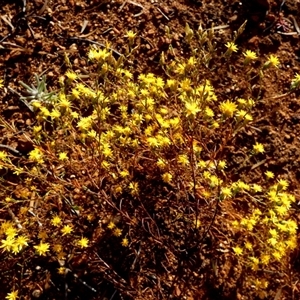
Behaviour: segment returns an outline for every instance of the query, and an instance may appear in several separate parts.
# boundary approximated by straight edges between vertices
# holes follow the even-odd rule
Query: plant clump
[[[87,63],[92,71],[90,76],[82,75],[71,67],[60,79],[60,91],[43,94],[42,98],[33,93],[43,91],[23,85],[32,91],[29,104],[34,112],[36,121],[28,138],[33,146],[28,155],[17,159],[4,151],[0,152],[0,169],[6,173],[1,179],[2,207],[7,213],[7,220],[0,221],[1,248],[6,259],[11,260],[40,258],[43,263],[54,260],[57,265],[55,271],[64,280],[66,273],[76,269],[75,257],[87,255],[85,267],[88,272],[100,276],[115,286],[122,295],[134,299],[146,297],[149,288],[164,296],[179,293],[180,297],[187,296],[196,286],[217,275],[222,266],[222,258],[227,257],[232,269],[239,268],[241,275],[236,281],[243,280],[243,286],[235,288],[241,293],[249,290],[263,299],[275,292],[276,286],[270,284],[272,272],[284,272],[288,266],[289,255],[297,246],[296,234],[297,224],[290,216],[290,209],[296,198],[288,192],[288,182],[284,179],[273,180],[270,171],[260,183],[233,179],[227,158],[229,147],[238,135],[254,121],[253,109],[260,100],[247,97],[225,99],[217,95],[209,74],[218,60],[228,66],[233,55],[240,60],[241,72],[253,72],[252,62],[258,59],[257,53],[249,50],[239,56],[235,39],[227,43],[222,54],[213,41],[213,30],[205,31],[201,28],[196,32],[186,26],[185,44],[191,55],[186,59],[169,59],[171,52],[161,54],[160,63],[164,72],[161,76],[149,72],[138,74],[127,64],[136,49],[134,32],[128,32],[128,54],[117,58],[108,45],[103,49],[91,47],[87,55]],[[247,162],[251,164],[256,156],[263,156],[265,152],[263,144],[257,141],[247,149]],[[277,68],[280,62],[272,54],[257,72],[260,79],[271,68]],[[212,231],[226,237],[227,243],[215,249],[219,242],[214,240]],[[93,293],[97,285],[92,276],[86,286]],[[296,76],[291,85],[292,89],[298,88],[298,80]],[[14,178],[16,185],[11,186],[6,178]],[[37,81],[46,91],[45,80]],[[9,293],[7,299],[12,299],[14,291]],[[14,290],[21,290],[15,282]]]

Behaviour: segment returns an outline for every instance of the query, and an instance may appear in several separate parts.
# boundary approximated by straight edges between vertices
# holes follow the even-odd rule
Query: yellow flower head
[[[257,144],[253,145],[253,150],[254,154],[263,153],[265,152],[263,144],[259,143],[255,143]]]
[[[243,54],[245,58],[244,63],[247,64],[252,61],[257,59],[257,54],[254,52],[250,50],[246,50]]]
[[[295,77],[292,79],[291,85],[291,89],[295,89],[299,87],[300,85],[300,74],[296,73]]]
[[[221,194],[224,199],[229,198],[232,196],[231,188],[227,187],[222,187],[221,190]]]
[[[113,230],[113,235],[117,237],[118,237],[122,235],[122,229],[116,228]]]
[[[47,251],[48,252],[49,251],[49,247],[50,247],[49,243],[46,243],[40,242],[40,244],[35,246],[34,247],[39,255],[45,255]]]
[[[266,171],[265,174],[267,178],[267,179],[271,179],[275,177],[273,176],[275,176],[273,172],[269,171]]]
[[[21,235],[17,237],[15,243],[15,244],[17,247],[19,251],[23,249],[23,247],[28,246],[28,238],[26,236],[22,235]]]
[[[238,247],[234,247],[232,248],[236,255],[240,256],[241,254],[242,256],[243,250],[241,247],[237,246]]]
[[[81,239],[77,241],[77,245],[82,248],[84,248],[88,247],[89,241],[86,237],[85,237],[81,238]]]
[[[43,153],[37,148],[35,148],[35,149],[29,152],[29,159],[32,161],[40,163],[43,163]]]
[[[133,39],[134,41],[134,39],[136,35],[137,34],[132,31],[130,29],[128,32],[127,30],[126,36],[128,39],[132,41]]]
[[[15,291],[14,291],[10,293],[8,293],[6,297],[5,298],[5,299],[10,300],[16,300],[18,297],[19,299],[18,294],[18,290],[17,290]]]
[[[280,190],[286,190],[288,188],[289,184],[287,180],[281,179],[279,181],[278,179],[277,189]]]
[[[59,226],[59,225],[62,221],[60,217],[56,215],[52,218],[51,223],[54,227],[55,226]]]
[[[187,117],[192,116],[196,116],[197,113],[200,112],[200,109],[197,103],[193,102],[187,102],[185,103],[186,115]]]
[[[162,176],[163,181],[167,183],[170,183],[172,180],[172,176],[173,178],[172,173],[171,175],[168,171],[166,174],[165,172]]]
[[[123,238],[122,240],[122,244],[121,242],[122,246],[127,247],[129,244],[129,242],[127,238]]]
[[[71,81],[73,81],[77,79],[77,75],[74,71],[70,70],[68,70],[65,74],[66,77]]]
[[[225,55],[228,55],[232,53],[233,52],[237,52],[238,48],[236,44],[233,42],[228,42],[224,45],[227,47],[227,51],[226,51]]]
[[[264,69],[271,67],[275,67],[278,68],[278,67],[280,63],[280,62],[277,56],[271,54],[266,62],[263,66]]]
[[[222,114],[227,117],[232,117],[237,108],[236,104],[228,100],[226,102],[222,102],[219,106],[219,108]]]
[[[73,231],[73,228],[69,225],[65,225],[61,230],[63,236],[69,234]]]
[[[3,151],[0,151],[0,161],[6,161],[7,159],[7,153]]]
[[[59,154],[59,155],[58,159],[64,161],[62,160],[67,160],[68,158],[68,157],[66,152],[62,152],[60,153]]]

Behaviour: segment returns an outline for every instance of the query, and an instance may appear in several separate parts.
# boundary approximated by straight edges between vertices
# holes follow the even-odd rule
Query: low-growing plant
[[[297,224],[290,216],[290,209],[295,199],[288,191],[288,183],[285,179],[274,180],[272,171],[266,173],[267,178],[258,183],[245,182],[240,178],[234,181],[227,160],[229,148],[244,128],[248,128],[254,118],[252,111],[259,100],[248,97],[227,99],[217,96],[209,75],[221,63],[230,70],[230,59],[240,59],[241,73],[253,72],[252,62],[258,58],[255,52],[247,51],[241,56],[235,43],[237,36],[222,49],[214,40],[214,30],[199,29],[196,33],[186,25],[185,32],[185,44],[190,57],[169,59],[173,54],[172,49],[161,55],[160,63],[165,72],[162,76],[151,73],[136,73],[124,57],[115,57],[109,46],[102,49],[90,47],[87,60],[92,75],[86,77],[71,68],[60,78],[61,89],[54,95],[46,90],[45,78],[35,77],[39,87],[34,89],[22,84],[31,93],[29,98],[36,120],[28,138],[35,149],[19,159],[4,151],[0,151],[1,168],[3,172],[1,181],[2,209],[8,214],[1,224],[1,246],[5,259],[21,262],[41,257],[40,264],[55,259],[62,282],[68,272],[76,271],[75,259],[84,254],[86,272],[102,277],[113,285],[121,295],[134,299],[164,299],[173,295],[182,299],[188,296],[207,280],[219,278],[225,259],[231,266],[227,276],[238,269],[240,273],[235,280],[243,283],[234,289],[242,293],[248,290],[264,299],[277,289],[272,279],[273,274],[286,273],[290,252],[297,247],[296,236]],[[264,155],[264,146],[257,141],[248,148],[246,164],[256,164],[255,157]],[[275,56],[270,56],[257,72],[260,77],[271,68],[277,67],[279,63]],[[91,293],[97,293],[97,284],[92,276],[89,283],[82,281]],[[12,294],[24,289],[13,280],[14,290],[8,294],[7,299],[14,299]],[[134,49],[135,33],[128,31],[129,49]],[[299,85],[297,77],[293,80],[291,88],[295,90]],[[215,232],[224,237],[223,242],[215,239]],[[215,279],[215,288],[222,284]]]

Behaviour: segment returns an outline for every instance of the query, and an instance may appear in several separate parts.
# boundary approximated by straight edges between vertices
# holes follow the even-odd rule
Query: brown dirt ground
[[[281,63],[280,70],[271,72],[264,79],[264,88],[261,92],[262,100],[255,110],[253,128],[242,137],[238,136],[232,145],[228,157],[233,178],[238,172],[246,180],[257,181],[266,170],[271,170],[278,176],[283,176],[290,180],[292,189],[300,203],[300,108],[299,93],[294,93],[284,97],[272,98],[287,92],[294,74],[300,72],[300,43],[298,34],[286,35],[279,33],[282,20],[288,19],[285,33],[296,31],[293,18],[300,24],[300,2],[295,0],[287,0],[281,8],[282,0],[214,0],[208,1],[186,0],[150,0],[125,1],[95,0],[37,0],[27,1],[26,9],[23,13],[23,1],[0,0],[0,78],[4,79],[5,87],[0,96],[0,112],[3,119],[18,128],[20,134],[12,135],[1,127],[0,142],[26,153],[31,149],[24,139],[23,134],[32,125],[33,117],[26,107],[7,87],[22,91],[17,81],[32,82],[34,73],[47,75],[48,88],[55,89],[58,85],[58,77],[68,69],[65,58],[66,52],[75,69],[83,70],[85,66],[84,57],[92,41],[103,42],[108,39],[116,51],[125,52],[125,31],[132,30],[138,33],[139,48],[132,63],[137,73],[150,71],[156,73],[161,72],[158,63],[160,53],[172,45],[175,50],[176,55],[184,57],[186,53],[182,42],[185,22],[194,30],[201,24],[203,28],[222,25],[230,25],[225,29],[216,31],[216,39],[222,42],[230,40],[232,33],[247,19],[246,29],[237,42],[241,51],[248,49],[256,51],[261,57],[273,53],[279,57]],[[244,96],[257,96],[258,91],[255,87],[255,81],[251,91],[244,89],[245,83],[239,74],[229,79],[225,70],[221,67],[214,72],[206,75],[216,88],[218,97],[225,100],[229,97]],[[73,278],[69,278],[70,299],[111,299],[114,291],[111,284],[103,282],[104,293],[97,298],[92,292]],[[244,158],[243,149],[257,141],[263,143],[267,153],[266,160],[257,161],[257,167],[253,169],[243,164]],[[26,273],[28,277],[17,280],[30,287],[35,286],[37,280],[41,286],[47,279],[47,270],[51,270],[52,265],[41,265],[38,259]],[[300,299],[300,258],[297,252],[291,261],[291,272],[296,289],[283,299]],[[223,285],[222,294],[210,294],[208,284],[203,290],[193,294],[190,299],[229,299],[225,291],[231,287]],[[15,261],[1,262],[0,286],[8,285],[4,273],[15,268],[14,276],[19,277],[20,271]],[[48,294],[39,299],[61,299],[56,288],[51,288]],[[165,37],[165,26],[169,27],[172,34],[171,40]],[[232,60],[233,73],[238,68],[241,62]],[[0,298],[3,299],[9,290],[1,287]],[[295,217],[300,220],[299,206],[295,206]],[[82,273],[80,261],[72,267]],[[52,282],[56,283],[58,278],[52,277]],[[113,299],[119,299],[117,293]],[[30,299],[29,295],[22,299]]]

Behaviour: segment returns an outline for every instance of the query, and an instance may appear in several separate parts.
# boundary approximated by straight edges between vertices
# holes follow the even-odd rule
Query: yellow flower
[[[228,100],[226,102],[222,102],[219,106],[219,108],[222,114],[227,117],[232,117],[237,108],[236,104]]]
[[[77,75],[74,71],[70,70],[68,70],[65,74],[67,78],[71,81],[73,81],[77,79]]]
[[[87,116],[89,117],[83,117],[78,121],[77,126],[80,130],[84,131],[85,130],[89,130],[92,126],[93,121],[91,116]]]
[[[89,54],[88,52],[88,57],[90,60],[105,61],[106,59],[106,58],[110,56],[110,53],[106,50],[108,49],[102,49],[104,50],[98,49],[90,49]]]
[[[67,160],[68,158],[67,153],[66,152],[62,152],[60,153],[59,154],[59,155],[58,159],[61,160]]]
[[[278,261],[280,261],[282,257],[282,253],[278,252],[280,251],[275,251],[273,252],[272,253],[273,257]]]
[[[124,171],[120,171],[119,173],[122,178],[124,178],[130,175],[128,170],[122,170]]]
[[[278,214],[279,216],[283,216],[287,214],[288,210],[288,208],[284,206],[277,206],[276,205],[275,210]]]
[[[271,54],[266,62],[263,66],[264,69],[271,67],[275,67],[278,68],[278,67],[280,63],[280,62],[277,56]]]
[[[60,107],[61,107],[67,110],[70,110],[71,106],[71,102],[67,99],[65,98],[67,97],[60,97],[59,102]]]
[[[77,240],[77,245],[82,248],[84,248],[88,247],[89,240],[85,237],[81,238],[78,242]]]
[[[187,102],[185,103],[186,115],[187,117],[192,116],[196,116],[199,111],[200,113],[200,108],[199,108],[197,103],[193,102]]]
[[[243,250],[241,247],[237,246],[238,247],[234,247],[232,248],[236,255],[240,256],[241,254],[242,256]]]
[[[58,273],[61,275],[65,275],[66,273],[66,268],[65,267],[62,267],[58,268]]]
[[[187,155],[185,154],[181,154],[183,155],[179,155],[177,161],[179,164],[184,165],[184,166],[189,165],[189,160]]]
[[[4,85],[3,84],[4,80],[2,79],[0,79],[0,87],[1,89]]]
[[[286,190],[289,185],[288,181],[283,179],[279,179],[281,180],[278,180],[278,188],[276,189],[281,190]]]
[[[261,257],[261,261],[263,265],[268,265],[270,260],[270,255],[266,254],[263,254]]]
[[[160,145],[158,140],[156,139],[158,138],[153,137],[149,137],[146,139],[150,147],[159,147]]]
[[[278,236],[278,232],[274,229],[270,229],[269,232],[272,237],[276,238]]]
[[[36,162],[41,163],[45,162],[43,160],[43,153],[37,148],[35,148],[35,149],[29,152],[29,158],[30,160]]]
[[[6,161],[7,159],[7,153],[3,151],[0,151],[0,161]]]
[[[134,195],[138,194],[139,192],[139,187],[137,182],[131,182],[128,187],[129,187],[130,191],[131,194]]]
[[[165,168],[167,164],[166,160],[165,160],[161,158],[159,158],[156,163],[157,166],[161,169]]]
[[[114,229],[116,225],[112,222],[110,222],[107,227],[112,230],[113,229]]]
[[[129,244],[129,242],[127,238],[123,238],[122,240],[122,244],[121,242],[122,246],[127,247]]]
[[[218,169],[223,170],[227,167],[226,161],[224,160],[220,160],[218,163]]]
[[[172,176],[173,178],[172,173],[171,175],[168,171],[166,174],[165,172],[162,176],[163,181],[167,183],[170,183],[172,180]]]
[[[1,240],[1,244],[2,244],[0,247],[0,248],[4,248],[4,250],[9,251],[7,252],[11,251],[15,244],[15,239],[13,238],[8,237],[4,240]]]
[[[227,187],[222,187],[221,190],[221,195],[223,199],[226,199],[231,197],[232,195],[231,188]]]
[[[265,152],[263,144],[259,143],[255,143],[257,144],[253,145],[253,150],[254,154],[263,153]]]
[[[51,115],[50,111],[45,107],[41,107],[40,110],[41,114],[43,117],[47,117]]]
[[[257,271],[258,269],[259,263],[259,259],[255,257],[249,257],[249,258],[251,262],[250,261],[250,266],[252,270]]]
[[[7,237],[12,239],[13,238],[17,235],[17,229],[13,227],[9,227],[5,230],[5,235],[6,233]]]
[[[14,291],[10,293],[8,293],[6,297],[5,298],[5,299],[10,300],[16,300],[18,297],[19,299],[18,294],[18,290],[17,290],[15,291]]]
[[[287,220],[286,223],[287,229],[290,234],[295,234],[298,228],[297,223],[295,221],[291,220]]]
[[[61,222],[62,221],[60,217],[56,215],[52,218],[51,223],[54,227],[55,226],[59,226],[59,225]]]
[[[293,79],[291,83],[291,87],[289,88],[294,89],[295,89],[299,87],[300,85],[300,74],[297,73]]]
[[[15,245],[17,246],[19,251],[23,249],[24,246],[28,246],[28,242],[27,244],[28,238],[26,236],[20,235],[22,236],[18,236],[15,241]]]
[[[271,179],[275,177],[273,176],[275,176],[273,172],[269,171],[266,171],[265,174],[267,178],[267,179]]]
[[[275,237],[272,237],[267,240],[268,244],[272,245],[274,247],[278,242]]]
[[[253,116],[252,118],[251,114],[246,111],[241,109],[242,110],[238,110],[236,113],[236,117],[238,121],[244,121],[248,122],[253,121]]]
[[[257,57],[256,53],[250,50],[246,50],[243,54],[245,58],[244,63],[245,64],[247,64],[252,61],[257,59]]]
[[[255,193],[260,192],[262,192],[262,187],[261,186],[257,184],[253,184],[251,188],[252,188],[252,189]]]
[[[73,228],[69,225],[65,225],[61,230],[63,236],[69,234],[73,231]]]
[[[40,256],[41,255],[45,255],[48,250],[49,252],[49,247],[50,247],[49,243],[46,243],[40,242],[40,244],[35,246],[34,247]]]
[[[132,31],[130,30],[126,32],[126,37],[130,40],[128,41],[133,41],[136,35],[137,34]]]
[[[122,234],[122,230],[118,228],[115,228],[113,231],[113,235],[117,237],[121,236]]]
[[[246,242],[245,243],[245,248],[249,250],[252,250],[253,248],[252,244],[248,241]]]
[[[61,114],[59,110],[55,108],[51,111],[50,115],[52,119],[56,119],[60,118]]]
[[[231,221],[233,222],[231,223],[233,227],[237,228],[241,226],[240,225],[238,221],[237,220],[233,220],[235,221]]]
[[[226,51],[225,55],[228,55],[232,53],[233,52],[237,52],[238,48],[236,44],[233,42],[228,42],[224,45],[227,47],[227,51]]]

